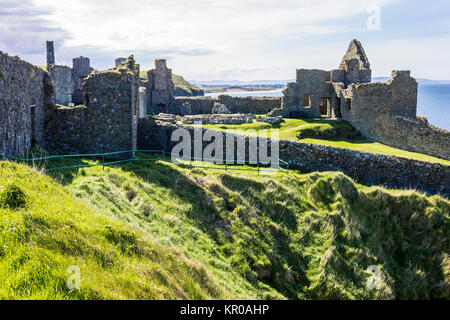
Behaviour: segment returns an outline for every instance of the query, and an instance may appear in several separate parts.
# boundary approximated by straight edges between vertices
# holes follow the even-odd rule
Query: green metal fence
[[[7,160],[39,166],[46,172],[69,169],[77,169],[87,167],[100,166],[104,167],[110,165],[135,161],[162,161],[171,162],[166,159],[171,156],[171,153],[159,150],[129,150],[109,153],[85,154],[57,155],[41,157],[25,158],[14,157],[0,154],[0,160]],[[277,167],[274,168],[262,163],[258,160],[253,162],[248,160],[243,163],[234,160],[231,163],[225,159],[219,161],[216,159],[191,157],[190,159],[185,159],[178,156],[178,165],[187,166],[191,168],[218,169],[227,171],[232,170],[263,172],[280,172],[289,173],[289,163],[280,159]],[[97,160],[97,163],[84,163],[82,161],[90,158]],[[58,166],[57,164],[54,166],[48,165],[52,162],[63,162],[63,165]],[[204,165],[204,163],[209,163],[219,165],[214,167]],[[71,160],[73,164],[66,164]]]

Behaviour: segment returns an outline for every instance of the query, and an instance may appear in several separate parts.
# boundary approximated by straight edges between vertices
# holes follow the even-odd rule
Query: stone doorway
[[[30,140],[33,146],[33,143],[34,145],[36,139],[35,138],[35,124],[36,118],[35,111],[35,105],[31,105],[30,108],[30,126],[31,130],[30,134],[31,134]]]
[[[334,117],[339,119],[340,117],[341,119],[341,104],[340,99],[336,97],[335,100],[335,112]]]
[[[331,107],[330,98],[322,97],[320,99],[319,105],[319,109],[321,116],[326,117],[330,117],[331,115]]]

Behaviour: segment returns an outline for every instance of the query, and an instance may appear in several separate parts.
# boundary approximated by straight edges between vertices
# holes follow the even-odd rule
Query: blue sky
[[[355,38],[360,40],[365,48],[375,76],[389,76],[392,69],[411,69],[413,76],[438,80],[450,80],[450,0],[421,1],[417,0],[283,0],[279,1],[257,0],[131,0],[127,1],[109,0],[21,0],[0,0],[0,50],[19,57],[38,65],[45,65],[45,40],[55,40],[57,63],[70,65],[72,57],[83,55],[91,58],[91,63],[95,68],[104,69],[112,66],[116,57],[133,54],[144,70],[152,68],[154,58],[167,58],[169,67],[189,80],[250,80],[271,79],[275,80],[294,79],[296,68],[309,68],[332,69],[337,67],[350,41]],[[367,21],[375,11],[366,11],[370,7],[379,8],[380,29],[375,30],[367,28]]]

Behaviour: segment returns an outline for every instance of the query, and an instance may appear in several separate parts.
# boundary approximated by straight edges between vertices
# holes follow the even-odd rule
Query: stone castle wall
[[[224,104],[232,113],[242,113],[265,114],[281,106],[281,97],[232,97],[228,95],[221,95],[217,98],[207,97],[175,97],[176,105],[176,114],[209,114],[213,112],[213,108],[216,103]]]
[[[67,105],[72,102],[72,95],[74,91],[74,84],[72,76],[72,70],[70,67],[64,66],[50,65],[49,70],[48,70],[53,83],[55,104]]]
[[[166,67],[166,60],[160,59],[155,59],[155,68],[147,72],[147,81],[143,81],[142,84],[146,89],[147,99],[147,114],[171,113],[175,113],[174,85],[172,79],[172,70]]]
[[[92,68],[90,66],[90,59],[86,57],[79,57],[73,59],[73,63],[72,76],[75,89],[73,93],[72,98],[73,103],[78,104],[83,103],[83,97],[82,84],[85,78],[92,72]]]
[[[208,114],[212,113],[213,106],[219,100],[208,97],[176,97],[175,102],[177,113],[182,115],[189,114],[187,115],[196,114]]]
[[[378,126],[379,130],[374,137],[376,140],[388,145],[409,151],[422,153],[448,160],[450,160],[450,149],[449,145],[450,139],[450,131],[430,125],[424,118],[413,118],[396,115],[384,116],[378,117],[379,122]]]
[[[11,57],[0,51],[0,153],[12,156],[25,156],[31,147],[33,140],[42,145],[44,138],[44,71],[16,57]]]
[[[69,107],[54,107],[48,112],[46,122],[46,133],[48,137],[47,149],[62,154],[87,153],[104,153],[135,149],[137,137],[137,115],[139,99],[138,88],[138,80],[135,74],[131,72],[106,71],[99,73],[91,73],[83,84],[85,106]]]
[[[404,189],[414,189],[433,194],[441,194],[445,196],[450,196],[450,166],[419,161],[399,157],[382,155],[363,152],[346,149],[286,140],[279,140],[280,159],[290,163],[290,168],[296,168],[304,172],[325,171],[340,171],[348,175],[360,183],[367,185],[382,185],[389,188]],[[171,136],[173,131],[180,127],[176,125],[149,119],[144,119],[139,122],[139,133],[138,148],[142,150],[163,150],[169,152],[179,142],[171,142]],[[236,146],[236,139],[241,139],[245,136],[212,130],[218,134],[227,135],[233,138]],[[192,139],[194,127],[183,127],[190,131]],[[258,137],[258,144],[263,138]],[[271,139],[268,139],[270,149]],[[206,142],[203,147],[210,143]]]
[[[218,98],[218,102],[225,105],[232,113],[245,113],[262,114],[266,114],[273,110],[273,109],[281,107],[281,97],[232,97],[228,95],[220,95]]]
[[[376,83],[352,85],[342,92],[341,105],[342,118],[348,121],[367,138],[398,148],[414,152],[422,153],[450,160],[450,151],[449,144],[450,132],[430,125],[416,116],[417,106],[417,94],[418,86],[416,80],[410,77],[409,72],[405,71],[393,71],[393,79],[385,83]]]

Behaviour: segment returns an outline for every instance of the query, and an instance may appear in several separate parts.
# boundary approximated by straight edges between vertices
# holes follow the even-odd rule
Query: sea
[[[450,84],[420,84],[418,92],[418,107],[417,114],[426,117],[430,124],[450,131]],[[275,97],[282,96],[282,89],[269,91],[230,92],[225,94],[236,97],[244,97],[255,96],[253,97],[270,96]],[[216,97],[222,93],[215,93],[213,94],[206,94],[207,96]]]

